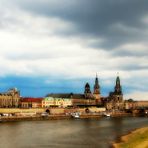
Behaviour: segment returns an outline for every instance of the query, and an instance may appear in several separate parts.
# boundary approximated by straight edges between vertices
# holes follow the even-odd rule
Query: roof
[[[21,102],[38,102],[38,103],[42,102],[43,98],[29,98],[25,97],[27,98],[23,98],[22,97]]]
[[[74,99],[85,99],[85,95],[83,94],[75,94],[71,97]]]
[[[12,94],[5,92],[7,93],[3,92],[5,93],[0,93],[0,95],[10,95]]]
[[[90,87],[89,83],[87,82],[85,85],[85,87]]]
[[[64,98],[64,99],[68,98],[71,99],[69,98],[74,99],[86,99],[84,94],[76,94],[70,93],[66,93],[64,94],[49,94],[45,96],[47,97],[60,98]]]
[[[59,94],[61,93],[57,94],[47,94],[46,97],[60,98],[72,98],[70,97],[74,94],[70,93],[66,93],[62,94],[63,93]]]

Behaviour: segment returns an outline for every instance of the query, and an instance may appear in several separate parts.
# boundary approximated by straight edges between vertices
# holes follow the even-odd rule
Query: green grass
[[[132,133],[133,134],[128,135],[123,138],[125,141],[125,142],[120,143],[118,146],[121,148],[148,148],[148,126],[147,128],[143,128]]]

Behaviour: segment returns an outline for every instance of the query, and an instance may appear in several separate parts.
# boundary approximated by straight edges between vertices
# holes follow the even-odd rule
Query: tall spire
[[[115,93],[122,94],[122,89],[120,83],[119,73],[117,73],[116,83],[115,88]]]
[[[98,79],[97,72],[96,75],[94,87],[94,94],[100,94],[100,88]]]

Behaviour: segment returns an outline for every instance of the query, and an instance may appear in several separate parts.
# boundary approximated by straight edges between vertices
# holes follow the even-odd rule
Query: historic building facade
[[[21,98],[21,108],[41,108],[42,106],[42,102],[43,98],[38,98],[24,97],[26,98]]]
[[[108,95],[106,102],[106,107],[108,110],[113,109],[117,110],[121,110],[125,108],[125,106],[123,98],[122,87],[120,83],[120,79],[119,76],[117,76],[116,81],[115,88],[114,86],[114,91],[109,93],[109,97]]]
[[[70,100],[71,100],[71,105],[69,102],[69,106],[78,107],[84,107],[91,106],[100,105],[101,103],[100,87],[97,75],[96,75],[94,87],[93,93],[92,93],[89,83],[87,82],[84,87],[84,93],[82,94],[75,94],[71,93],[67,94],[49,94],[48,93],[47,98],[51,98],[48,100],[45,99],[43,103],[44,105],[43,104],[44,108],[46,105],[51,103],[55,101],[54,100],[53,98],[62,98],[60,99],[66,98]],[[63,101],[63,105],[64,103],[66,101]],[[55,103],[54,103],[55,105],[57,104]]]
[[[65,107],[72,106],[72,100],[68,98],[59,98],[51,97],[47,97],[43,99],[42,102],[42,106],[43,108],[52,107]]]
[[[20,92],[15,88],[11,89],[10,89],[5,93],[0,93],[0,108],[13,108],[21,106],[20,105]]]

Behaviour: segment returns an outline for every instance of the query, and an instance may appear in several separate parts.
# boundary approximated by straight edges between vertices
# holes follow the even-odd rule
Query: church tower
[[[120,83],[120,79],[118,75],[116,79],[116,84],[114,89],[114,93],[121,95],[122,93],[122,89]]]
[[[100,94],[100,88],[98,78],[96,73],[96,75],[94,87],[94,94]]]
[[[100,105],[101,101],[100,91],[100,87],[97,74],[96,75],[94,87],[94,90],[93,95],[96,100],[97,105],[99,103]]]
[[[124,109],[124,103],[123,99],[122,86],[121,85],[119,76],[117,75],[115,83],[114,91],[112,92],[110,92],[107,105],[106,104],[107,108],[108,109],[115,109],[120,110]]]
[[[113,92],[114,96],[113,94],[114,98],[113,96],[115,102],[122,102],[123,101],[123,97],[122,88],[120,83],[120,79],[119,76],[117,76],[116,81],[116,83],[114,89],[114,94]]]

